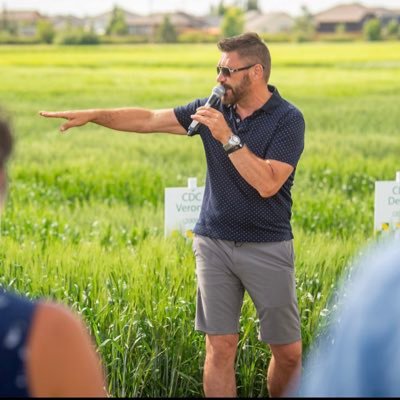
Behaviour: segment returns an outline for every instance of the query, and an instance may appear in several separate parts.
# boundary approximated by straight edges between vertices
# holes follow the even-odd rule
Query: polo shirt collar
[[[282,99],[276,87],[271,85],[267,85],[269,90],[272,94],[272,95],[267,101],[260,109],[267,113],[271,113],[281,104],[282,100]]]
[[[274,110],[281,104],[282,100],[282,98],[279,93],[277,88],[275,86],[271,85],[267,85],[269,90],[272,94],[272,95],[263,106],[259,109],[254,112],[261,111],[261,110],[269,114],[273,113]],[[236,104],[232,105],[233,104],[230,104],[226,106],[229,110],[230,109],[236,110]]]

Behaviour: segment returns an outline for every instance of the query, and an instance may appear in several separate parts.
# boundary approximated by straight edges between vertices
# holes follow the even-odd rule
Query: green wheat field
[[[9,165],[10,193],[1,221],[0,284],[32,298],[50,298],[68,305],[83,317],[102,357],[111,396],[202,397],[203,335],[194,331],[195,297],[196,292],[195,265],[190,240],[178,234],[164,238],[164,187],[186,186],[188,177],[197,177],[199,185],[204,185],[206,168],[201,139],[160,134],[144,135],[116,132],[92,124],[60,134],[58,130],[61,120],[39,118],[38,111],[131,106],[167,108],[186,103],[197,97],[207,97],[215,83],[215,68],[220,54],[214,45],[140,45],[134,46],[60,47],[54,46],[0,47],[0,103],[12,116],[16,139],[15,151]],[[367,244],[373,240],[374,184],[375,180],[394,180],[399,165],[400,143],[400,42],[325,44],[270,44],[273,63],[271,84],[276,85],[282,95],[303,110],[306,122],[306,147],[298,167],[293,192],[293,226],[295,238],[297,287],[305,355],[322,333],[335,306],[335,293],[341,278]],[[243,309],[237,364],[238,395],[255,397],[266,396],[265,373],[270,355],[266,346],[257,340],[258,319],[250,299],[246,297]]]

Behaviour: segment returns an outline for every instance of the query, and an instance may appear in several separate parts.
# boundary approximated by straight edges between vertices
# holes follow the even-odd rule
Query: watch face
[[[229,140],[229,144],[234,145],[240,144],[240,142],[241,142],[239,137],[235,135],[232,135],[230,139]]]

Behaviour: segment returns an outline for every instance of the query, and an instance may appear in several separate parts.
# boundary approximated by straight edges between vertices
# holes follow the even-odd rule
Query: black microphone
[[[205,105],[206,106],[212,106],[216,104],[219,99],[223,96],[225,92],[225,88],[221,85],[216,85],[212,90],[212,92]],[[187,135],[189,136],[193,136],[196,132],[196,130],[200,124],[198,121],[193,120],[188,129]]]

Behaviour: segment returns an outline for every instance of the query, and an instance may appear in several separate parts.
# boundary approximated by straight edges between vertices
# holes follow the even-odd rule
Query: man
[[[269,50],[256,34],[247,33],[218,42],[221,55],[217,68],[217,80],[225,89],[225,93],[215,107],[205,107],[206,99],[197,100],[185,106],[173,109],[155,110],[132,108],[85,110],[61,112],[41,112],[41,116],[63,118],[69,120],[60,127],[61,131],[91,122],[117,130],[145,133],[162,132],[185,135],[193,119],[200,123],[198,130],[204,145],[207,161],[207,174],[205,192],[199,220],[195,227],[194,249],[198,282],[196,329],[206,333],[206,356],[203,379],[205,396],[236,396],[234,364],[238,339],[240,310],[245,289],[252,297],[260,319],[260,339],[270,345],[272,352],[267,381],[270,395],[280,396],[290,382],[297,382],[301,368],[301,336],[295,288],[292,234],[290,223],[292,201],[290,192],[297,163],[304,147],[304,121],[301,113],[292,105],[280,97],[276,88],[268,84],[271,65]]]
[[[32,302],[22,297],[5,291],[0,286],[0,397],[106,397],[105,382],[102,369],[89,335],[81,320],[64,307],[50,302]],[[6,190],[6,178],[5,163],[10,154],[12,146],[12,139],[9,126],[5,119],[0,118],[0,202],[4,202]]]

